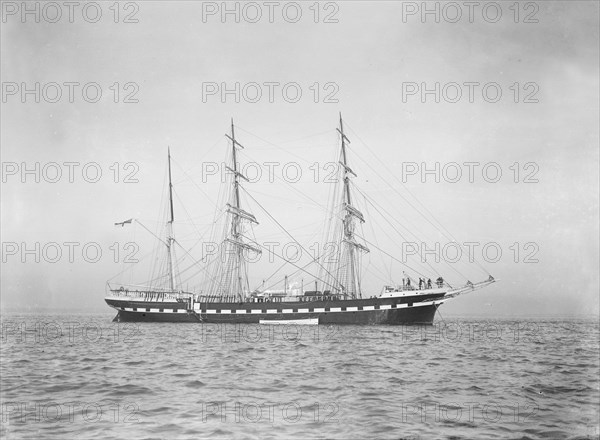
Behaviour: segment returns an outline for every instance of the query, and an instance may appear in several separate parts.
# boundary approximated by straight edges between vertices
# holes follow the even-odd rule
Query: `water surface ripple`
[[[109,315],[3,315],[0,375],[2,417],[1,438],[112,439],[234,438],[429,439],[539,439],[599,439],[599,326],[594,320],[509,320],[447,319],[431,327],[345,326],[341,327],[174,324],[115,324]]]

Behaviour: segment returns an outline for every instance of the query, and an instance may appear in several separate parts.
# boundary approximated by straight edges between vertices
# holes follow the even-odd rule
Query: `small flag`
[[[119,226],[119,225],[123,227],[126,225],[124,224],[131,224],[133,219],[129,219],[127,220],[122,222],[114,223],[115,226]]]

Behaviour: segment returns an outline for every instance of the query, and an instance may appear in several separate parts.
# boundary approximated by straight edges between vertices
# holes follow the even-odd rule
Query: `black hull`
[[[195,311],[185,303],[163,303],[106,298],[106,302],[118,312],[114,320],[118,322],[174,322],[203,323],[257,324],[263,321],[299,321],[318,318],[318,323],[328,325],[432,325],[437,308],[441,305],[443,294],[420,295],[417,302],[414,297],[390,298],[382,299],[376,298],[357,300],[318,301],[285,303],[208,303],[196,304]]]

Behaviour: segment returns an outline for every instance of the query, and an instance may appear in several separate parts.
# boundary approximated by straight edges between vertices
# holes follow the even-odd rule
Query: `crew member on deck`
[[[423,279],[421,278],[419,278],[419,290],[422,290],[423,284]]]
[[[431,279],[428,279],[427,284],[427,288],[430,289],[432,288],[432,283]]]

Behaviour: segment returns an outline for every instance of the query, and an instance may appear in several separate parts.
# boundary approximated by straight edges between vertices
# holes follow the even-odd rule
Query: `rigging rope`
[[[245,188],[241,187],[245,194],[249,197],[269,216],[294,242],[298,244],[303,251],[310,255],[306,248],[295,239],[276,219],[250,194],[249,194]],[[333,276],[317,259],[313,260],[326,271],[329,275]]]
[[[396,174],[391,172],[385,163],[376,155],[373,152],[368,146],[354,131],[350,126],[350,128],[353,134],[377,160],[393,177],[423,208],[429,215],[429,217],[425,215],[417,208],[396,189],[386,181],[387,185],[403,199],[429,223],[440,232],[448,238],[461,246],[463,245],[456,239],[453,236],[426,207],[398,178]],[[473,257],[473,261],[488,275],[491,274]],[[362,159],[373,171],[377,173],[364,159]],[[436,221],[437,225],[428,218],[430,217]]]

